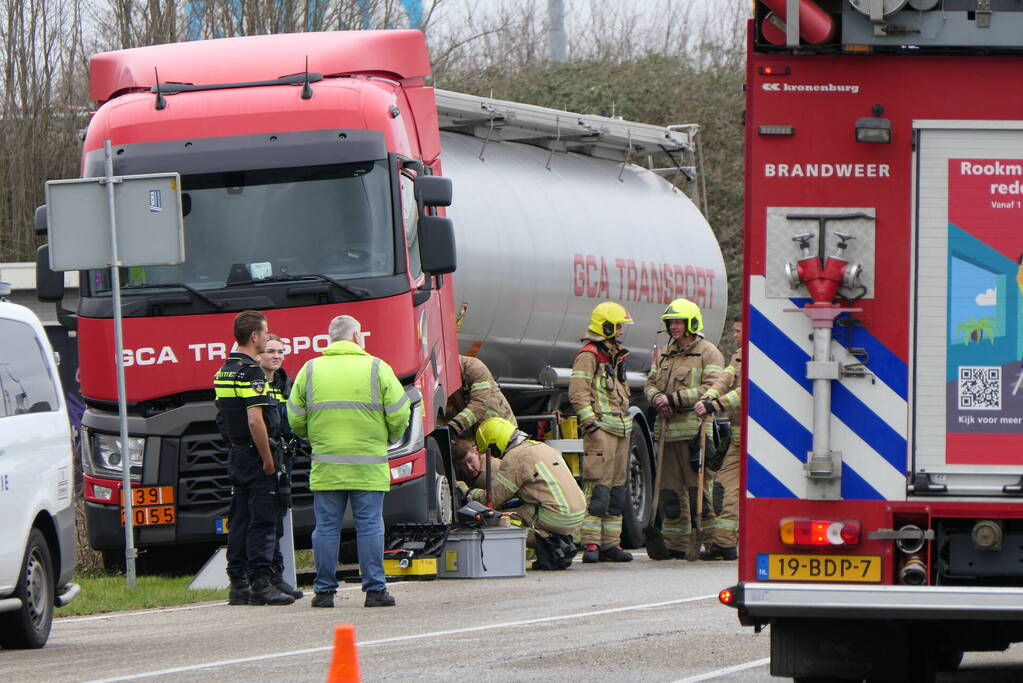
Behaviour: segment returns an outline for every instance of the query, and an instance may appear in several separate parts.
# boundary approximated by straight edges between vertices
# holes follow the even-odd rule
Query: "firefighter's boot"
[[[599,560],[602,562],[629,562],[633,560],[632,554],[623,550],[620,546],[613,546],[613,547],[605,549],[599,551]]]
[[[235,578],[230,580],[228,605],[248,605],[250,598],[250,586],[248,580],[244,578]]]
[[[251,592],[249,602],[250,605],[288,605],[292,604],[296,601],[292,596],[284,594],[271,584],[269,576],[261,576],[253,579],[251,586]]]
[[[595,544],[590,544],[586,546],[583,555],[583,563],[598,563],[600,560],[600,552],[599,547]]]
[[[737,559],[737,549],[733,546],[729,547],[721,546],[714,544],[710,544],[704,550],[700,552],[699,559],[706,561],[722,560],[729,561],[733,561]]]

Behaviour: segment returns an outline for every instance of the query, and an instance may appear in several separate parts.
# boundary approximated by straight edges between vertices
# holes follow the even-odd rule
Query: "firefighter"
[[[473,439],[478,422],[490,417],[500,417],[518,426],[509,404],[487,366],[477,358],[466,356],[459,356],[462,385],[449,399],[446,407],[445,416],[448,426],[458,438]]]
[[[586,343],[575,356],[569,387],[569,399],[576,412],[583,435],[584,453],[582,471],[583,490],[587,500],[587,513],[582,524],[580,543],[584,548],[583,562],[629,562],[633,555],[621,549],[622,514],[628,502],[626,479],[632,421],[629,412],[630,392],[625,380],[625,361],[628,353],[621,345],[623,326],[633,322],[627,310],[616,302],[602,302],[593,309],[589,326],[581,341]]]
[[[479,452],[475,442],[462,439],[453,441],[451,448],[457,481],[463,482],[470,488],[476,488],[485,489],[487,476],[486,468],[488,464],[491,469],[491,477],[499,471],[501,460],[488,454],[484,460]]]
[[[479,424],[475,439],[479,452],[489,452],[492,445],[501,461],[499,471],[493,473],[492,503],[496,510],[513,498],[518,498],[522,504],[511,513],[513,518],[532,529],[526,544],[540,551],[539,545],[547,546],[546,540],[540,541],[537,536],[547,539],[553,536],[571,546],[571,537],[578,532],[584,516],[585,502],[583,493],[560,453],[546,444],[530,440],[510,422],[501,418],[488,418]],[[488,503],[486,490],[473,487],[466,492],[469,499]],[[562,566],[542,568],[557,569],[567,568]],[[574,554],[574,545],[566,560]]]
[[[269,441],[279,436],[280,413],[269,402],[266,378],[256,359],[264,350],[268,334],[266,318],[258,311],[245,311],[235,316],[234,335],[238,346],[213,378],[219,422],[228,438],[228,475],[232,488],[228,538],[227,571],[230,583],[229,605],[284,605],[294,603],[294,598],[281,592],[271,583],[278,508],[276,497],[278,468]]]
[[[695,412],[702,417],[728,415],[731,419],[731,441],[721,467],[716,476],[716,480],[723,488],[723,507],[716,517],[716,525],[711,542],[700,554],[700,560],[737,560],[737,550],[740,444],[739,408],[741,404],[741,356],[742,322],[737,320],[733,325],[733,338],[737,347],[724,371],[727,382],[724,394],[717,398],[701,401],[695,408]]]
[[[695,303],[680,297],[669,304],[661,317],[671,338],[658,353],[646,382],[644,393],[658,414],[656,432],[661,434],[661,423],[666,421],[663,469],[661,475],[660,508],[663,514],[662,531],[669,558],[697,560],[696,550],[689,551],[692,540],[692,519],[695,515],[696,490],[700,478],[690,463],[690,450],[693,439],[699,441],[700,419],[694,409],[698,401],[719,398],[729,377],[724,373],[722,356],[718,349],[699,334],[703,326],[700,309]],[[702,515],[702,539],[695,539],[698,548],[699,542],[705,540],[709,543],[715,531],[715,519],[710,500],[704,495]]]

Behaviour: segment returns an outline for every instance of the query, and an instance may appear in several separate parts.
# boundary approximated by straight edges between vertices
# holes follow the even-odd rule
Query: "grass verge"
[[[199,602],[227,599],[227,589],[211,589],[191,590],[186,587],[193,577],[137,576],[136,587],[132,589],[127,588],[126,577],[122,575],[99,575],[95,576],[77,576],[72,580],[82,586],[81,594],[68,605],[55,610],[55,617],[74,616],[177,605]]]

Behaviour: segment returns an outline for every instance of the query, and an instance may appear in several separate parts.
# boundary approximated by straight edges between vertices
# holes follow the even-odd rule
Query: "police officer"
[[[287,419],[286,402],[290,389],[288,376],[282,365],[286,347],[278,335],[269,332],[264,350],[258,359],[267,381],[267,398],[273,409],[277,411],[280,417],[279,438],[282,458],[277,487],[278,512],[274,553],[271,568],[271,582],[279,591],[296,599],[302,598],[304,593],[289,584],[284,578],[284,560],[280,544],[284,533],[284,521],[291,506],[291,484],[295,453],[297,449],[297,439],[292,432]]]
[[[511,407],[485,364],[477,358],[466,356],[459,356],[462,385],[451,395],[446,406],[445,415],[448,426],[458,438],[471,440],[474,436],[476,427],[481,421],[489,417],[500,417],[517,426]]]
[[[278,508],[276,497],[277,469],[269,440],[278,435],[280,413],[269,403],[266,378],[256,359],[264,349],[268,334],[266,318],[258,311],[245,311],[235,316],[234,333],[237,349],[215,375],[214,385],[219,418],[229,438],[228,473],[233,490],[229,521],[227,573],[231,584],[228,604],[283,605],[294,603],[294,598],[281,592],[270,583]]]
[[[620,343],[623,326],[633,322],[627,310],[616,302],[602,302],[593,309],[589,326],[581,341],[586,342],[574,360],[569,387],[569,399],[576,412],[583,435],[584,454],[582,472],[583,488],[587,503],[587,513],[582,524],[580,543],[584,548],[583,562],[629,562],[633,556],[621,548],[622,515],[628,500],[626,480],[632,419],[629,413],[630,391],[625,380],[625,361],[628,353]]]
[[[728,414],[731,418],[731,441],[721,467],[716,476],[716,481],[723,487],[723,506],[716,518],[716,526],[712,540],[700,554],[700,560],[737,560],[738,499],[740,460],[740,435],[741,375],[742,361],[741,357],[742,321],[735,321],[733,325],[733,339],[738,346],[724,372],[727,380],[726,393],[715,399],[704,400],[695,406],[695,412],[701,416],[710,415],[716,417]]]
[[[705,540],[709,543],[714,533],[715,519],[708,496],[704,496],[702,515],[702,538],[692,539],[692,524],[699,478],[689,459],[691,441],[699,435],[700,419],[694,409],[701,400],[719,398],[728,378],[723,371],[723,358],[718,349],[699,334],[703,326],[701,310],[695,303],[680,297],[670,303],[661,317],[671,339],[658,353],[645,384],[645,395],[658,414],[656,432],[665,434],[664,461],[658,465],[664,468],[661,473],[660,510],[663,514],[662,531],[669,558],[696,560],[699,543]],[[666,422],[666,429],[662,432],[661,423]],[[696,548],[690,550],[690,544],[695,541]]]

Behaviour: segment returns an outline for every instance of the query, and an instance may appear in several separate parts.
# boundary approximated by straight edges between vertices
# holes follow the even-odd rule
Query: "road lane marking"
[[[589,617],[670,606],[713,599],[717,599],[717,594],[712,594],[653,603],[649,603],[564,615],[483,625],[357,642],[357,647],[369,647],[407,641],[439,637],[490,630],[509,628],[578,619]],[[228,660],[223,660],[95,680],[87,683],[112,683],[116,681],[135,680],[159,676],[170,675],[199,670],[332,651],[334,644],[328,646],[283,652]]]
[[[179,607],[173,607],[106,614],[78,617],[68,617],[58,618],[53,621],[54,626],[68,623],[103,620],[152,614],[185,611],[214,607],[223,606],[227,604],[224,600],[215,602]],[[348,591],[361,590],[361,586],[339,588],[337,592]],[[390,586],[406,582],[395,582],[395,584],[387,584]]]
[[[694,683],[723,677],[741,671],[767,665],[771,662],[769,657],[749,662],[700,674],[675,681],[674,683]]]

